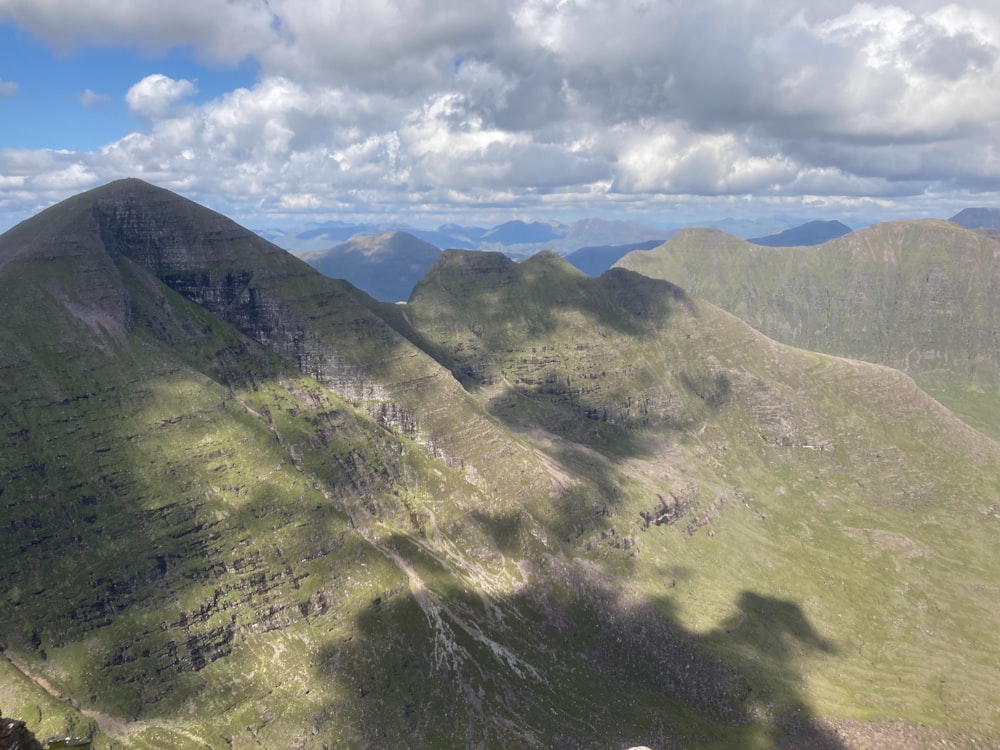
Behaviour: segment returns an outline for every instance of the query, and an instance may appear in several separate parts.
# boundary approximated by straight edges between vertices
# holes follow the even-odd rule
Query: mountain
[[[1000,447],[950,414],[897,370],[785,347],[675,285],[618,268],[591,279],[550,251],[518,264],[497,252],[443,251],[405,304],[383,304],[345,282],[334,280],[223,217],[164,190],[130,179],[75,196],[0,236],[0,364],[5,377],[0,399],[0,599],[0,705],[36,733],[93,736],[95,749],[302,747],[824,747],[988,744],[1000,731],[994,706],[1000,648],[996,532]]]
[[[319,252],[327,249],[333,244],[339,244],[357,237],[375,236],[395,232],[405,232],[433,245],[455,248],[473,249],[478,247],[480,238],[489,230],[478,227],[466,227],[453,224],[439,226],[436,230],[415,228],[404,224],[360,224],[338,221],[331,221],[303,227],[281,229],[257,230],[257,234],[294,253]]]
[[[685,230],[660,247],[624,257],[618,265],[655,278],[669,279],[693,294],[721,305],[769,336],[796,346],[893,366],[914,375],[922,385],[979,426],[1000,435],[1000,418],[996,387],[1000,373],[1000,314],[996,302],[1000,294],[1000,241],[942,220],[881,223],[812,248],[763,248],[712,230]]]
[[[982,228],[996,230],[1000,230],[1000,209],[992,208],[966,208],[950,218],[950,221],[966,228],[973,229]]]
[[[286,230],[272,229],[261,233],[269,240],[295,253],[324,252],[333,244],[340,244],[358,237],[369,237],[398,232],[405,233],[440,248],[484,250],[499,250],[515,258],[523,258],[545,249],[554,249],[565,253],[590,245],[640,244],[651,239],[668,237],[672,232],[629,221],[609,221],[591,218],[578,221],[568,226],[553,222],[527,222],[515,220],[488,228],[450,224],[441,225],[436,229],[421,229],[398,223],[393,225],[354,224],[338,221]]]
[[[513,245],[545,243],[565,236],[565,228],[560,226],[541,222],[525,222],[518,220],[513,220],[499,225],[484,233],[479,240],[483,243],[506,245]]]
[[[838,221],[811,221],[799,226],[774,234],[763,237],[748,239],[748,242],[759,245],[773,247],[789,247],[817,245],[845,235],[852,231],[849,227]]]
[[[742,219],[728,218],[712,221],[694,228],[705,227],[719,230],[731,235],[742,238],[757,236],[766,236],[776,234],[798,224],[801,220],[788,217],[773,216],[771,217],[761,217],[753,219]]]
[[[564,256],[566,261],[590,276],[598,276],[607,270],[628,253],[634,250],[649,250],[661,244],[663,240],[654,239],[639,243],[608,246],[593,246],[580,248]]]
[[[290,229],[280,229],[258,230],[257,234],[286,249],[297,252],[316,252],[324,250],[332,244],[340,243],[360,235],[374,235],[382,233],[384,229],[375,225],[335,221],[331,221]]]
[[[345,279],[375,298],[387,301],[407,300],[415,284],[429,269],[440,252],[438,248],[406,232],[391,232],[373,236],[359,236],[321,252],[299,253],[300,257],[326,276]]]
[[[634,244],[657,239],[662,240],[670,235],[669,231],[631,221],[609,220],[590,218],[573,222],[563,240],[561,247],[565,249],[576,249],[587,246]]]
[[[428,230],[408,227],[407,232],[420,239],[435,246],[459,249],[476,249],[482,237],[488,230],[480,227],[469,227],[452,224],[438,226],[437,230]]]

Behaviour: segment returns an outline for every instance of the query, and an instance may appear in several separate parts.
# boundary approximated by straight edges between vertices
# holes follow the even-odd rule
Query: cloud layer
[[[750,195],[770,207],[916,204],[936,198],[972,202],[995,199],[1000,188],[1000,11],[993,0],[880,2],[761,0],[488,0],[472,3],[449,0],[213,0],[167,8],[157,0],[83,0],[69,6],[59,0],[0,0],[0,21],[13,21],[65,54],[79,44],[131,46],[151,55],[182,46],[207,63],[232,65],[253,58],[261,69],[257,83],[195,106],[187,103],[197,82],[152,75],[136,82],[125,98],[145,127],[93,153],[0,151],[0,195],[7,199],[68,190],[129,174],[255,213],[307,212],[444,216],[459,210],[592,213],[657,211],[698,202],[723,205]]]

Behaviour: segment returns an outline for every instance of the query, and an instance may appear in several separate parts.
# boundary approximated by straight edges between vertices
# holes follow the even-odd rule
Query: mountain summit
[[[427,272],[440,252],[438,248],[408,233],[396,231],[373,236],[358,236],[324,251],[298,254],[302,259],[327,276],[346,279],[377,299],[388,301],[402,301],[408,298],[415,284]]]
[[[0,236],[0,361],[5,383],[0,395],[0,597],[0,703],[37,735],[90,737],[95,748],[392,747],[838,747],[986,743],[1000,731],[995,711],[1000,623],[995,607],[1000,446],[960,421],[894,369],[783,346],[673,284],[618,267],[592,279],[549,251],[517,264],[500,253],[441,252],[406,304],[383,304],[348,283],[331,279],[226,218],[165,190],[129,179],[68,199]]]
[[[950,218],[950,221],[966,228],[973,229],[982,228],[996,230],[1000,230],[1000,209],[994,208],[966,208]]]
[[[773,247],[788,247],[817,245],[840,237],[852,231],[849,227],[841,222],[835,221],[812,221],[783,231],[777,234],[750,239],[746,241],[754,244]]]

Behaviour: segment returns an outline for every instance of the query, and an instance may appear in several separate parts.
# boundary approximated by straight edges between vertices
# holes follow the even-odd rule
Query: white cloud
[[[282,196],[280,200],[280,204],[281,208],[292,210],[315,209],[321,208],[324,205],[322,199],[315,195],[309,194],[303,194],[290,194]]]
[[[446,83],[453,74],[456,60],[481,53],[491,54],[510,27],[509,4],[506,0],[482,0],[475,2],[428,0],[341,0],[316,3],[312,0],[272,0],[269,5],[280,21],[272,44],[260,50],[259,58],[267,72],[339,85],[347,84],[397,91],[412,91]]]
[[[82,163],[72,163],[67,166],[57,170],[47,172],[32,179],[31,186],[39,189],[61,191],[67,190],[74,191],[93,186],[98,180],[97,176]]]
[[[138,47],[152,54],[160,54],[173,47],[192,46],[202,58],[216,62],[235,63],[259,52],[273,40],[275,19],[266,0],[200,0],[196,3],[172,4],[154,0],[75,0],[69,3],[64,0],[1,0],[0,5],[0,21],[16,22],[64,54],[83,44]]]
[[[88,88],[73,97],[85,108],[90,108],[111,102],[111,96],[104,94],[99,94]]]
[[[0,100],[1,100],[14,95],[19,90],[19,86],[16,82],[0,79]]]
[[[63,50],[81,43],[136,46],[151,54],[186,45],[201,59],[232,63],[252,56],[261,67],[257,83],[194,106],[195,83],[156,74],[136,83],[125,96],[131,112],[144,120],[144,129],[90,154],[38,158],[36,169],[66,177],[71,161],[96,180],[131,174],[262,210],[437,210],[448,205],[553,207],[588,203],[598,213],[611,201],[645,210],[702,196],[711,201],[754,195],[772,201],[870,196],[923,196],[926,192],[1000,190],[1000,10],[994,0],[911,0],[904,2],[842,0],[678,0],[671,2],[580,0],[214,0],[168,7],[155,0],[85,0],[69,5],[57,0],[0,0],[0,21],[12,20]],[[22,156],[0,156],[0,175],[23,175],[28,185],[43,172],[11,171]],[[87,89],[80,102],[96,104],[98,96]]]
[[[184,79],[176,80],[161,74],[151,74],[129,88],[124,98],[132,113],[142,118],[155,119],[162,118],[169,114],[177,102],[196,93],[197,89],[193,83]]]

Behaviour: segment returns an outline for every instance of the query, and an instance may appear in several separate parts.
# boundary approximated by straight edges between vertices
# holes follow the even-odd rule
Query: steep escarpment
[[[123,180],[77,197],[58,207],[59,226],[75,225],[95,257],[107,257],[144,269],[179,294],[225,320],[253,340],[295,365],[342,397],[359,403],[375,418],[406,426],[439,455],[456,466],[475,458],[481,476],[497,480],[506,472],[492,469],[488,454],[504,450],[504,438],[470,405],[458,384],[419,348],[413,346],[370,310],[372,300],[345,282],[328,279],[299,260],[220,215],[139,180]],[[529,454],[521,456],[525,481],[538,470]],[[37,224],[44,237],[50,222]],[[471,433],[479,436],[476,442],[468,440]]]

